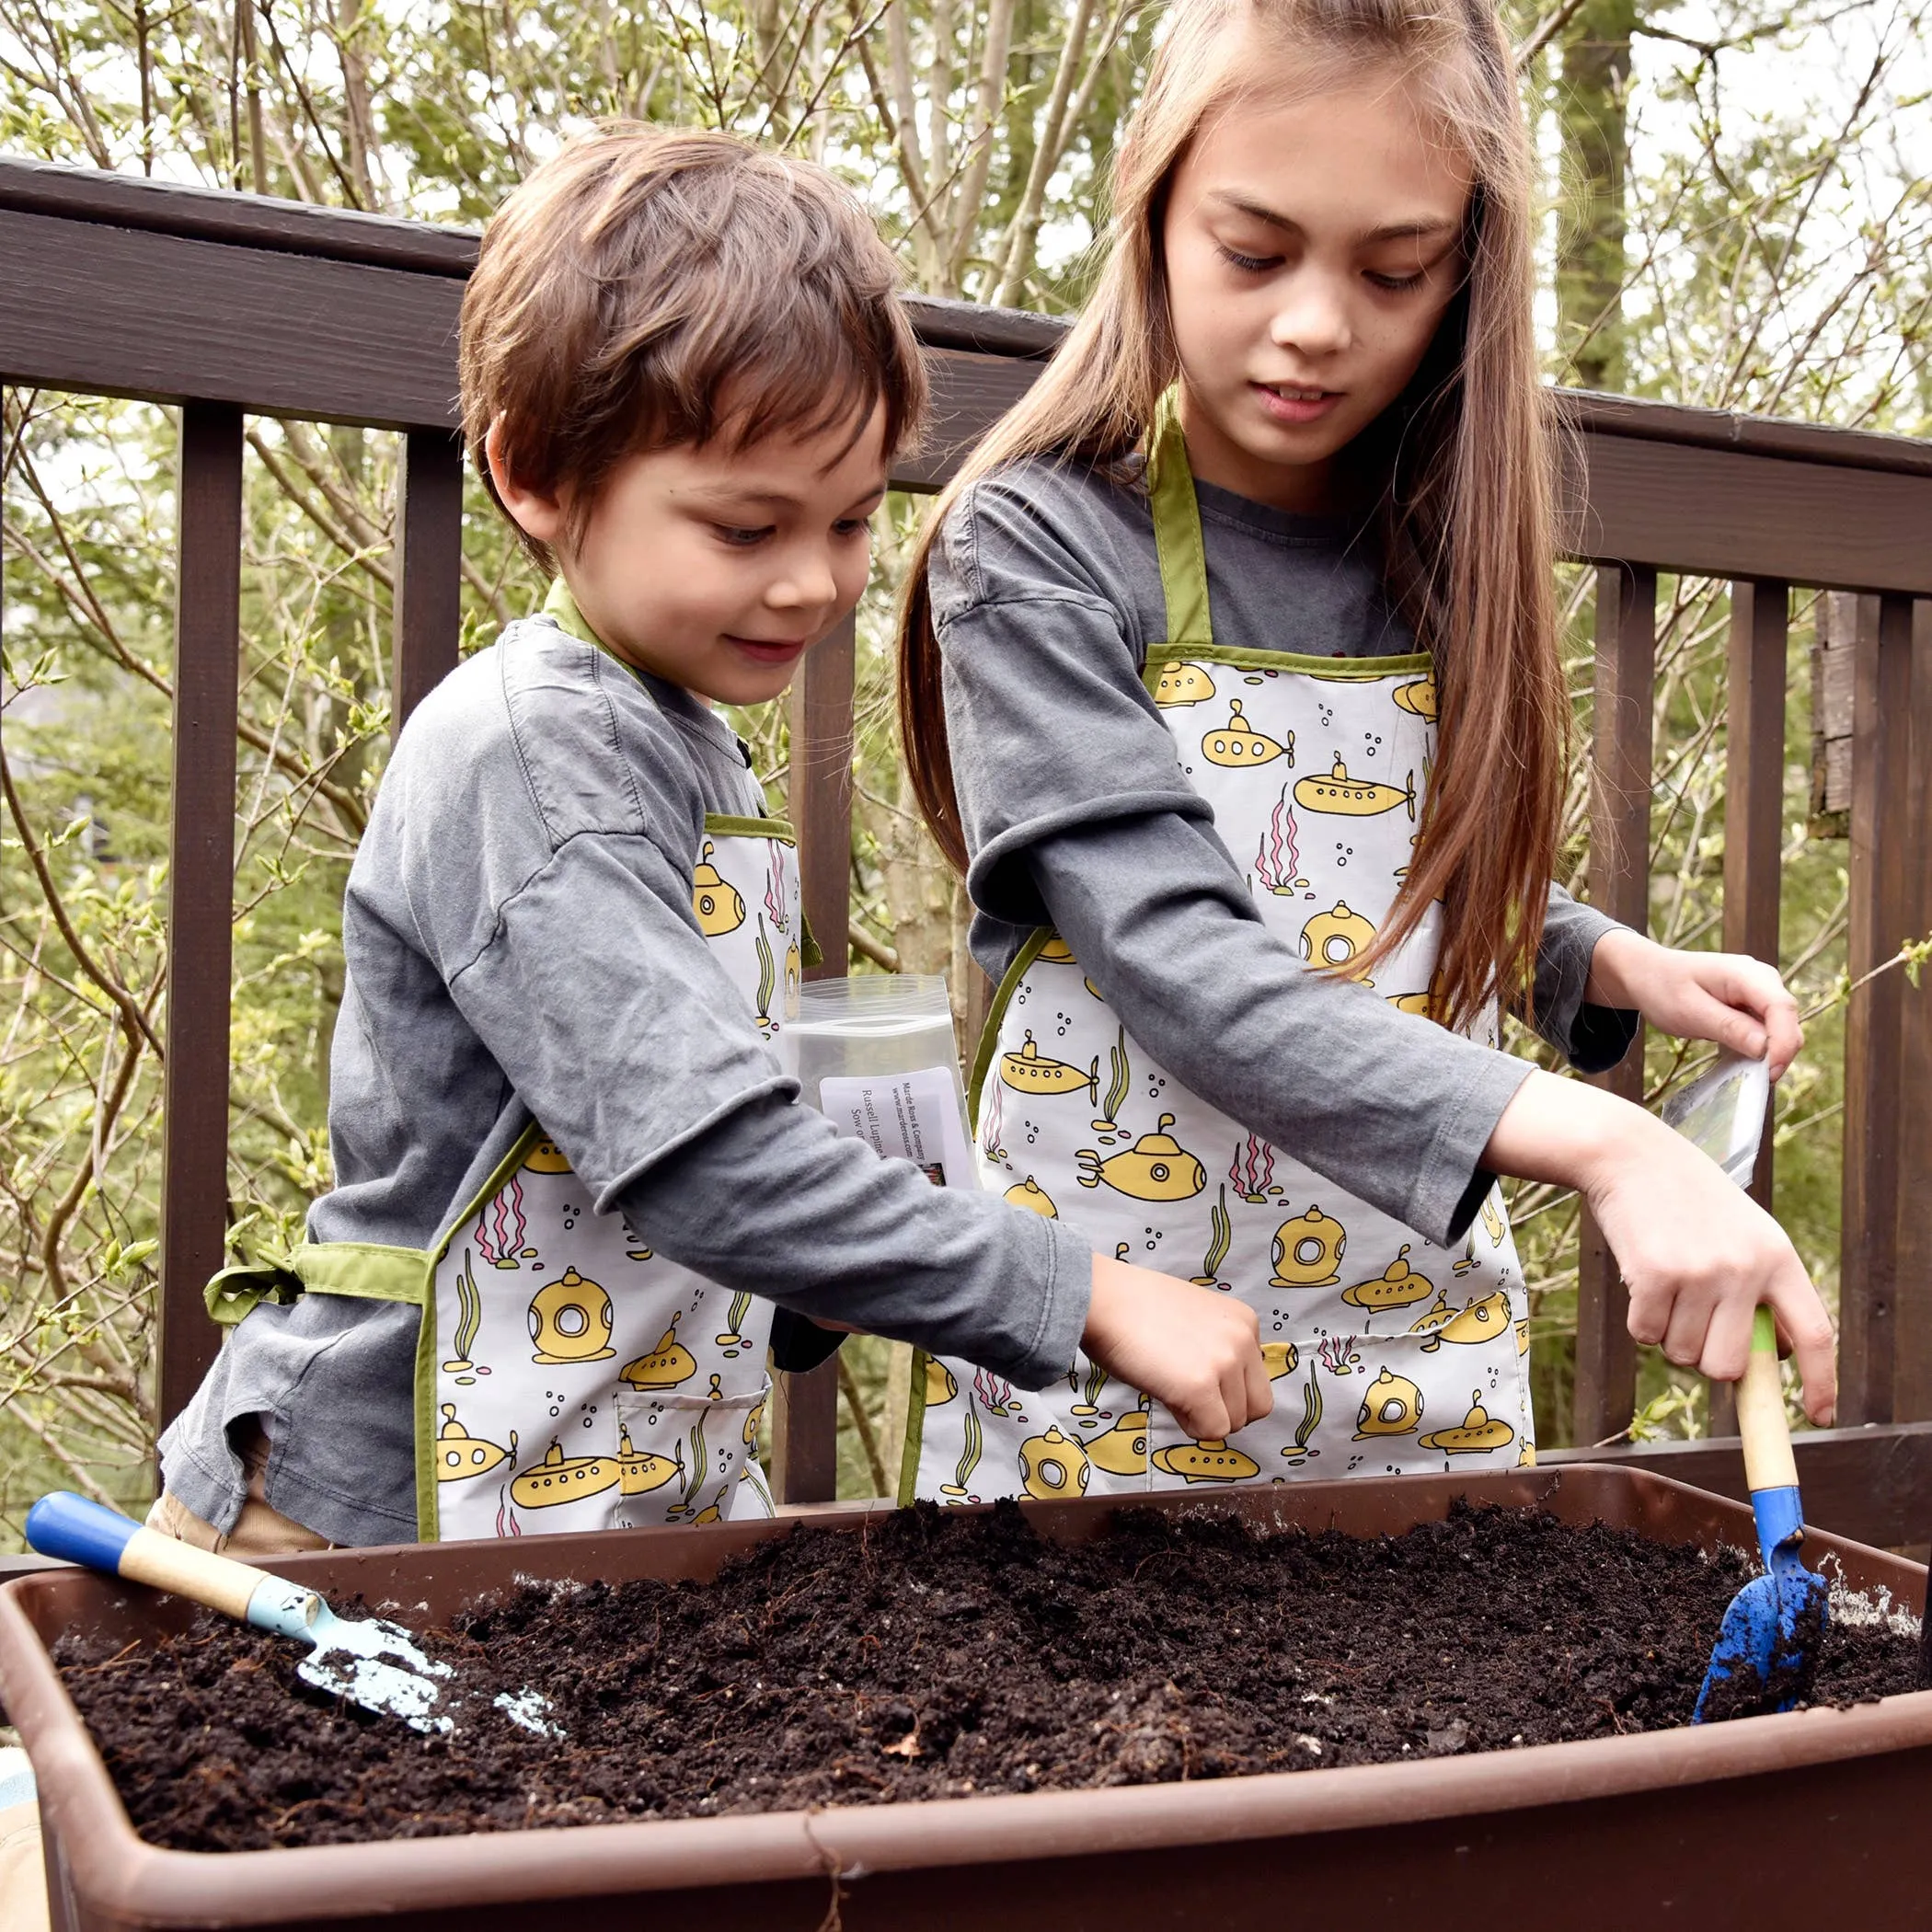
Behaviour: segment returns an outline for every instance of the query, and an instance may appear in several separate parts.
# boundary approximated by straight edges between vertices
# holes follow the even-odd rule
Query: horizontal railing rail
[[[174,784],[159,1338],[161,1415],[175,1414],[204,1372],[217,1340],[200,1297],[224,1248],[243,419],[251,412],[402,431],[393,650],[397,722],[457,660],[463,475],[456,425],[456,325],[478,237],[465,230],[0,158],[0,383],[167,402],[181,407]],[[1569,460],[1562,540],[1571,558],[1597,567],[1591,893],[1617,918],[1647,924],[1658,576],[1675,572],[1728,581],[1732,591],[1722,937],[1727,947],[1776,960],[1778,947],[1788,625],[1794,588],[1858,592],[1854,672],[1841,1305],[1842,1420],[1888,1426],[1903,1407],[1932,1414],[1932,1326],[1899,1299],[1932,1257],[1932,1026],[1896,972],[1871,974],[1932,913],[1932,443],[1580,392],[1556,392]],[[925,448],[895,466],[899,487],[932,491],[1036,378],[1067,326],[1047,317],[909,297],[933,383],[934,425]],[[791,699],[803,897],[816,930],[847,929],[855,638],[850,625],[808,658]],[[1926,1425],[1846,1428],[1805,1441],[1803,1466],[1829,1472],[1831,1523],[1889,1543],[1918,1539]],[[1615,1438],[1632,1420],[1637,1370],[1621,1286],[1603,1239],[1586,1224],[1582,1241],[1573,1426],[1580,1443]],[[781,1387],[775,1475],[781,1498],[804,1501],[833,1494],[836,1384],[832,1364]],[[1721,1443],[1618,1451],[1721,1488]],[[1642,1052],[1635,1049],[1605,1082],[1627,1095],[1641,1091]],[[1753,1190],[1769,1201],[1768,1147]]]

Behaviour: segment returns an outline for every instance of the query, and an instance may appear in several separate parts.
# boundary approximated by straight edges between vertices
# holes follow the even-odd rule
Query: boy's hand
[[[1710,1041],[1753,1059],[1768,1059],[1771,1079],[1779,1078],[1804,1041],[1796,1003],[1775,967],[1746,955],[1686,952],[1665,948],[1627,929],[1606,932],[1593,950],[1585,997],[1593,1004],[1637,1009],[1648,1022],[1676,1037]]]
[[[1087,1353],[1114,1376],[1166,1405],[1182,1429],[1200,1440],[1224,1440],[1272,1409],[1271,1388],[1259,1345],[1259,1324],[1254,1311],[1232,1296],[1109,1258],[1094,1257],[1089,1316],[1082,1340]]]

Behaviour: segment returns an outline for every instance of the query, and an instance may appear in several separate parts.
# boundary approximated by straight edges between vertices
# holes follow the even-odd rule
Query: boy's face
[[[523,527],[555,548],[566,581],[586,622],[613,650],[633,664],[718,703],[752,704],[774,698],[788,686],[800,659],[856,605],[868,579],[870,515],[880,505],[887,483],[882,406],[854,440],[851,422],[816,437],[777,432],[737,451],[723,443],[678,445],[626,458],[612,473],[574,546],[565,535],[565,504],[510,487],[489,451],[500,496]]]

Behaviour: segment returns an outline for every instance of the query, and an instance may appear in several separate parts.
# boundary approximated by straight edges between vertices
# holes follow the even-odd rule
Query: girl
[[[1768,1302],[1795,1348],[1813,1420],[1833,1414],[1831,1325],[1782,1232],[1713,1167],[1638,1108],[1497,1052],[1499,1004],[1507,1000],[1585,1072],[1615,1064],[1643,1019],[1786,1064],[1800,1044],[1795,1006],[1774,969],[1747,959],[1669,951],[1577,904],[1550,883],[1569,722],[1552,603],[1551,466],[1533,342],[1529,155],[1508,51],[1487,0],[1179,0],[1117,166],[1112,248],[1092,303],[1050,369],[954,483],[916,566],[902,635],[902,723],[923,809],[976,903],[975,953],[1001,984],[974,1087],[984,1175],[1007,1199],[1075,1224],[1095,1246],[1222,1288],[1256,1309],[1277,1404],[1235,1440],[1201,1439],[1087,1360],[1040,1398],[938,1358],[915,1369],[905,1491],[944,1500],[1512,1465],[1534,1460],[1524,1284],[1496,1175],[1556,1181],[1582,1190],[1629,1283],[1631,1333],[1719,1379],[1742,1373],[1754,1306]]]

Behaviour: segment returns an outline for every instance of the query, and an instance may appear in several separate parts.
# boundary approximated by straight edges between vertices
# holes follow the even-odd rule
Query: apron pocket
[[[631,1525],[721,1521],[731,1513],[737,1486],[747,1463],[753,1463],[757,1430],[773,1385],[762,1374],[756,1386],[736,1394],[692,1395],[619,1388],[615,1396],[626,1520]],[[747,1499],[746,1514],[765,1513]]]

